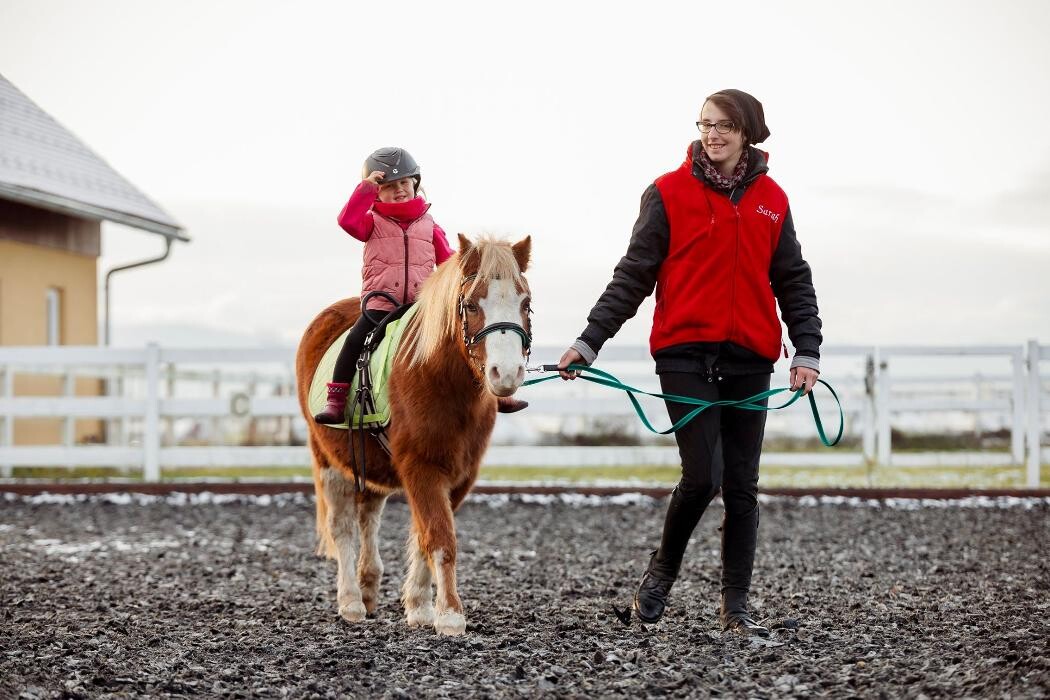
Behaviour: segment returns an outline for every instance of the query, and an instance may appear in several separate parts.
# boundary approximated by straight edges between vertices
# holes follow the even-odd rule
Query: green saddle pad
[[[388,390],[388,383],[395,354],[408,321],[415,313],[417,307],[413,306],[403,317],[388,324],[383,338],[371,356],[370,367],[372,382],[372,394],[376,412],[364,415],[364,428],[386,427],[390,421],[390,410]],[[339,353],[342,348],[350,329],[342,333],[326,351],[316,369],[309,392],[308,402],[310,414],[316,415],[325,408],[327,401],[327,384],[331,379]],[[359,387],[359,378],[356,371],[348,399],[347,406],[351,405]],[[360,408],[358,406],[352,419],[356,429],[360,418]],[[348,429],[348,424],[345,420],[341,423],[328,426],[339,429]]]

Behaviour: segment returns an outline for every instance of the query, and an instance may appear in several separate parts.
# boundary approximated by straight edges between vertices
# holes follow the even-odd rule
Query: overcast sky
[[[1050,2],[557,2],[374,2],[64,2],[4,0],[0,4],[0,72],[183,224],[194,242],[177,246],[168,262],[114,277],[115,342],[198,343],[209,337],[295,343],[307,323],[326,304],[359,291],[361,246],[336,227],[335,216],[358,181],[363,157],[381,145],[402,145],[419,160],[435,219],[448,231],[533,237],[537,344],[566,345],[574,339],[627,244],[643,188],[682,161],[704,96],[726,86],[747,90],[763,101],[770,130],[771,174],[788,193],[803,252],[812,265],[828,343],[1020,343],[1033,336],[1050,343],[1050,45]],[[106,224],[100,270],[161,251],[159,236]],[[647,305],[614,342],[637,345],[647,340],[652,307]]]

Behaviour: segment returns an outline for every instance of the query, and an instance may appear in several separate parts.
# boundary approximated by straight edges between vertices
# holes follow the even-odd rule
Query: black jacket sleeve
[[[660,268],[668,253],[670,235],[666,212],[658,189],[655,184],[648,186],[642,197],[639,216],[635,224],[627,251],[614,269],[612,279],[588,315],[588,325],[579,338],[597,353],[605,342],[616,334],[624,323],[635,315],[642,301],[654,291]]]
[[[812,273],[809,264],[804,260],[794,227],[790,207],[786,213],[779,240],[770,264],[770,281],[791,341],[798,355],[819,358],[819,349],[822,342],[822,324],[819,317],[816,294],[812,281]]]

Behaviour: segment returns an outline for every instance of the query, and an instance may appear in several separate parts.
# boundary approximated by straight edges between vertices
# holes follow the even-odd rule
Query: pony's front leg
[[[461,601],[458,595],[456,581],[456,540],[453,517],[448,489],[431,477],[409,484],[405,483],[405,491],[411,508],[419,539],[419,548],[429,564],[436,589],[436,598],[434,626],[438,633],[448,635],[459,635],[464,633],[466,625]]]
[[[351,622],[358,622],[365,619],[366,609],[362,601],[361,591],[355,577],[355,539],[357,527],[355,496],[350,485],[336,468],[326,468],[322,474],[323,493],[327,506],[326,525],[335,545],[338,566],[337,577],[337,600],[339,615]]]
[[[435,548],[431,554],[431,563],[436,585],[436,614],[434,622],[435,629],[438,633],[448,635],[460,635],[464,633],[466,624],[461,600],[458,595],[456,576],[456,553],[454,540],[450,547]]]
[[[420,540],[416,524],[413,522],[406,548],[407,574],[402,589],[402,603],[405,609],[407,624],[413,627],[434,624],[434,614],[431,573],[426,557],[419,544]]]

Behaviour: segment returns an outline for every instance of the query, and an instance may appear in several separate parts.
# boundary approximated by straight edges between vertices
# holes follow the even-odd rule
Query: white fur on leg
[[[379,550],[377,533],[384,506],[386,501],[385,497],[366,501],[358,505],[358,517],[361,549],[358,561],[357,579],[361,592],[363,605],[368,613],[374,613],[377,606],[378,592],[384,569]]]
[[[367,615],[367,611],[363,602],[352,601],[345,604],[340,604],[339,609],[339,615],[349,622],[355,623],[364,621]]]
[[[453,636],[462,635],[465,631],[465,618],[461,613],[448,609],[446,605],[446,584],[443,566],[444,550],[436,550],[433,555],[433,569],[436,587],[437,613],[434,622],[435,629],[439,634]]]
[[[411,627],[418,627],[429,626],[434,623],[435,615],[433,606],[429,604],[421,607],[406,609],[406,623]]]
[[[437,633],[449,636],[458,636],[464,634],[465,630],[465,618],[462,614],[451,611],[447,611],[437,615],[434,620],[434,626]]]
[[[405,609],[407,625],[414,627],[434,624],[434,612],[431,588],[431,573],[419,544],[418,535],[413,528],[408,541],[406,549],[406,557],[408,561],[408,572],[402,588],[402,603]]]
[[[356,506],[353,494],[349,490],[349,485],[336,469],[329,468],[324,471],[323,478],[324,495],[328,505],[327,526],[335,546],[338,566],[337,577],[337,601],[339,614],[345,619],[351,622],[358,622],[364,620],[366,612],[355,576],[355,557],[354,540],[356,535],[357,525],[355,514]]]

